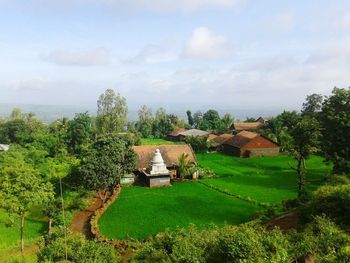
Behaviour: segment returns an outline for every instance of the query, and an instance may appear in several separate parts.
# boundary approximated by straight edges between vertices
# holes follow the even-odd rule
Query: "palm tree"
[[[195,164],[194,162],[188,159],[189,154],[182,153],[179,158],[178,161],[178,175],[179,175],[181,179],[183,179],[188,176],[189,176],[194,172]]]

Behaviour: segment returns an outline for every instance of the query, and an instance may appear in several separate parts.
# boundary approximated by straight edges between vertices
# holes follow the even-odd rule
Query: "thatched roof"
[[[174,130],[167,135],[170,136],[176,137],[177,136],[182,132],[186,131],[186,129],[184,128],[178,128]]]
[[[260,122],[236,122],[238,123],[233,123],[231,127],[232,130],[240,131],[245,130],[255,130],[260,128],[264,125]]]
[[[178,134],[186,137],[190,137],[192,136],[194,137],[203,136],[207,136],[210,134],[206,131],[195,129],[191,129],[183,132],[181,132]]]
[[[135,146],[131,147],[136,153],[137,157],[136,164],[138,170],[142,170],[150,167],[150,164],[156,150],[159,149],[162,156],[167,167],[170,167],[177,164],[178,160],[182,153],[188,154],[188,159],[196,163],[196,159],[195,155],[191,146],[187,144],[183,144],[179,145],[161,145]]]

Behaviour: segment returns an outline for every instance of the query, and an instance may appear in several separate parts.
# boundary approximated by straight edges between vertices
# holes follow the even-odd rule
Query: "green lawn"
[[[208,154],[197,154],[197,159],[200,166],[213,169],[219,178],[202,180],[202,182],[206,183],[230,192],[236,194],[251,198],[260,202],[275,203],[285,199],[295,198],[297,195],[296,183],[297,181],[295,172],[290,167],[289,163],[293,164],[294,160],[287,155],[274,156],[268,157],[242,158],[234,157],[217,153],[212,153]],[[323,163],[323,158],[316,156],[312,156],[307,162],[308,171],[307,176],[308,183],[307,188],[311,190],[314,189],[322,183],[323,176],[332,168]]]
[[[118,239],[122,239],[128,236],[133,238],[142,239],[168,229],[174,229],[178,226],[183,227],[187,226],[192,223],[200,227],[213,223],[218,225],[229,224],[238,224],[249,220],[254,212],[258,210],[258,207],[251,204],[223,194],[211,189],[196,182],[185,182],[178,183],[171,187],[166,187],[150,189],[145,187],[134,187],[124,188],[118,198],[104,214],[100,219],[99,226],[102,234],[109,238]]]
[[[8,217],[4,211],[0,209],[0,255],[4,251],[12,248],[19,247],[20,238],[19,223],[20,223],[18,218],[15,218],[13,225],[9,226],[8,223],[9,222]],[[43,234],[47,227],[46,222],[41,214],[39,209],[33,209],[28,215],[25,224],[24,236],[25,238],[25,245],[28,245],[34,242],[37,238]]]
[[[152,138],[142,138],[141,141],[141,145],[162,145],[177,144],[181,144],[184,142],[178,142],[170,141],[162,139]]]

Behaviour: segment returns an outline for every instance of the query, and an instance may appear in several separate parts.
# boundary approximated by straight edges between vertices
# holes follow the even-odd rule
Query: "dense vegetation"
[[[126,240],[127,259],[144,262],[288,262],[294,259],[312,258],[320,262],[350,262],[349,226],[350,216],[350,190],[349,186],[350,158],[350,90],[335,88],[330,96],[315,94],[308,96],[301,112],[285,111],[272,119],[258,132],[279,143],[285,155],[271,158],[242,159],[206,153],[210,145],[205,138],[189,138],[187,142],[197,151],[202,180],[195,182],[181,182],[170,188],[152,189],[133,187],[123,189],[120,197],[102,217],[100,223],[101,229],[105,235],[115,238],[130,236],[141,238],[164,231],[167,227],[171,230],[143,242]],[[129,146],[141,144],[140,136],[144,143],[163,143],[167,133],[178,128],[197,128],[219,134],[228,132],[234,118],[227,114],[221,117],[216,110],[195,113],[187,112],[188,123],[160,108],[154,116],[148,106],[141,107],[138,120],[134,122],[127,122],[127,105],[124,97],[109,89],[99,97],[96,118],[87,113],[78,113],[72,120],[61,118],[48,125],[37,119],[33,113],[23,113],[16,108],[7,119],[0,119],[0,143],[10,145],[10,151],[0,151],[0,260],[6,262],[18,257],[20,253],[27,258],[28,252],[37,250],[33,244],[39,242],[39,253],[32,261],[51,262],[65,260],[76,262],[120,262],[119,251],[107,244],[85,239],[68,230],[74,211],[84,208],[86,199],[94,193],[99,193],[102,201],[106,201],[113,188],[119,187],[120,178],[133,170],[135,157]],[[236,226],[229,225],[248,221],[256,211],[261,210],[259,219],[275,215],[269,211],[274,203],[279,203],[280,212],[295,206],[300,212],[301,219],[299,232],[282,233],[278,230],[271,231],[260,226],[259,222]],[[182,179],[186,177],[186,171],[191,165],[182,157],[181,167]],[[192,228],[174,230],[177,226],[187,226],[192,223],[198,224],[198,229]],[[207,227],[212,222],[219,226]],[[134,250],[129,251],[128,241]],[[324,165],[323,158],[331,165]]]

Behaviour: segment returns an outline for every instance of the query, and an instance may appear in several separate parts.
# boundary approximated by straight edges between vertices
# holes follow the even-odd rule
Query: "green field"
[[[153,138],[142,138],[141,141],[141,145],[161,145],[178,144],[182,144],[183,142],[168,141],[168,140]]]
[[[178,226],[182,227],[187,226],[192,223],[200,227],[213,223],[218,225],[229,224],[238,224],[249,220],[254,212],[258,210],[258,207],[251,204],[226,195],[210,189],[196,182],[185,182],[176,184],[171,187],[166,187],[150,189],[145,187],[131,187],[123,189],[119,197],[103,215],[100,219],[99,226],[102,234],[109,238],[118,239],[122,239],[128,237],[142,239],[168,229],[174,229]]]
[[[14,248],[15,247],[19,247],[20,232],[19,231],[19,218],[15,217],[12,225],[7,224],[10,222],[8,217],[3,210],[0,210],[0,253],[4,249]],[[35,240],[40,236],[41,236],[46,228],[46,223],[42,216],[40,215],[40,211],[36,211],[36,209],[33,209],[26,219],[25,224],[25,230],[24,234],[25,238],[25,242],[28,244]]]
[[[275,203],[285,199],[295,198],[297,195],[296,183],[297,181],[295,172],[290,168],[290,164],[294,164],[294,160],[287,155],[274,156],[268,157],[242,158],[234,157],[217,153],[212,153],[208,154],[197,154],[197,159],[200,166],[212,169],[219,178],[202,180],[202,182],[230,192],[236,194],[253,199],[259,202],[270,203]],[[332,169],[329,165],[324,164],[323,158],[316,156],[312,156],[307,162],[307,189],[313,190],[322,183],[323,176]]]

